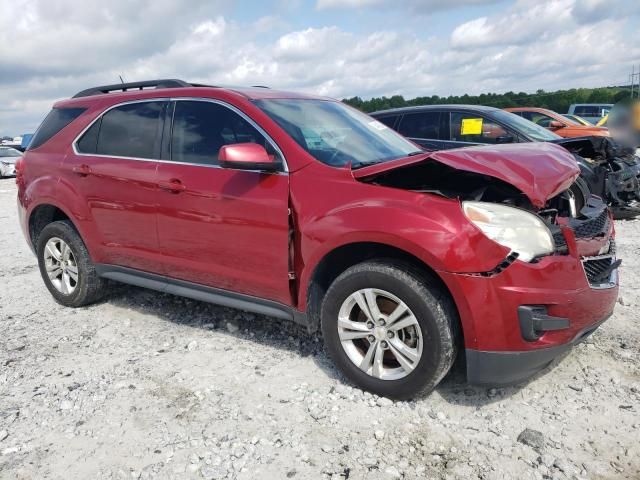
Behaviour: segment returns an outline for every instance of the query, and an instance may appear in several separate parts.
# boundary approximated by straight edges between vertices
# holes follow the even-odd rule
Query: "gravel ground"
[[[621,295],[614,317],[558,365],[525,384],[513,388],[486,389],[467,386],[459,367],[429,397],[410,402],[391,402],[346,385],[321,348],[321,340],[286,322],[122,285],[104,302],[87,308],[69,309],[56,305],[42,283],[35,260],[24,241],[16,219],[14,180],[1,180],[0,185],[0,479],[128,479],[132,478],[345,479],[427,478],[440,479],[579,479],[640,478],[640,324],[638,287],[640,274],[640,221],[618,222],[619,254],[623,258]]]

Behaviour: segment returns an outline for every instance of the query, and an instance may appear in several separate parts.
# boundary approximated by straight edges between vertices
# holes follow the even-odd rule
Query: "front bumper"
[[[568,352],[572,347],[585,339],[599,327],[609,316],[582,331],[569,343],[537,350],[513,352],[480,351],[471,349],[466,349],[467,378],[469,383],[477,385],[506,386],[518,383],[529,378],[550,365],[554,360]]]
[[[618,275],[613,226],[603,207],[594,209],[590,218],[582,223],[575,221],[563,227],[563,237],[566,241],[564,253],[547,256],[532,264],[516,260],[498,271],[475,274],[438,272],[451,293],[458,308],[464,336],[469,382],[494,385],[510,384],[531,376],[593,331],[612,314],[618,297]]]

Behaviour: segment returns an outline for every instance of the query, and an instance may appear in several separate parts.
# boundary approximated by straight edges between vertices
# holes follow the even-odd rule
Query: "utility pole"
[[[640,99],[640,64],[638,67],[638,71],[636,72],[635,64],[632,67],[632,73],[630,74],[631,96],[633,100],[636,96]],[[636,84],[636,77],[637,79],[637,87]]]

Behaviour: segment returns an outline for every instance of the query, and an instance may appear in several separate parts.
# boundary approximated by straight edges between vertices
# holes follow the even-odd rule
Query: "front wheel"
[[[427,276],[392,261],[372,261],[355,265],[344,272],[333,282],[323,301],[321,314],[323,335],[328,352],[340,370],[352,381],[360,387],[380,395],[398,399],[404,399],[430,392],[448,372],[456,356],[455,327],[458,318],[453,304],[437,283]]]

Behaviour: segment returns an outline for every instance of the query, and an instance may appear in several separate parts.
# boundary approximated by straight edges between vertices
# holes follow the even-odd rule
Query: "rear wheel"
[[[40,271],[45,284],[55,300],[63,305],[73,307],[83,306],[95,302],[105,294],[105,281],[98,276],[84,244],[78,233],[69,221],[56,221],[46,226],[38,236],[36,249]]]
[[[435,281],[403,265],[391,262],[374,261],[360,264],[350,268],[338,277],[329,288],[322,305],[322,330],[328,352],[342,372],[359,387],[392,398],[404,399],[431,391],[448,372],[455,358],[455,327],[457,319],[455,310],[449,298]]]

